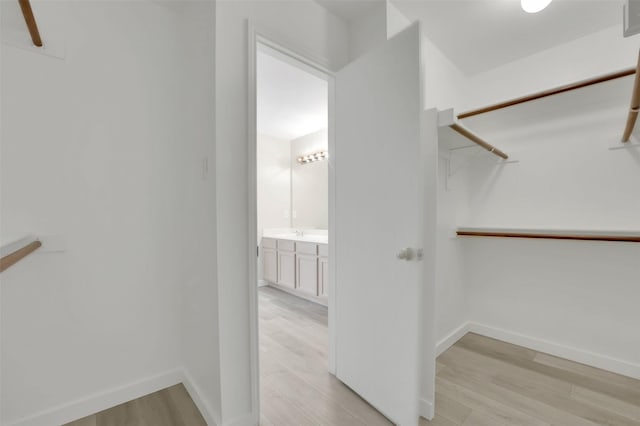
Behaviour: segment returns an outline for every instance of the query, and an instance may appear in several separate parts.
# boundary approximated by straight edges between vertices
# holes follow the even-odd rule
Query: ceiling
[[[328,83],[321,78],[289,63],[277,57],[267,48],[261,48],[257,54],[257,129],[259,133],[286,140],[291,140],[328,127]]]
[[[386,0],[315,0],[315,1],[333,14],[348,22],[357,18],[365,15],[374,7],[379,4],[384,4]]]
[[[393,0],[394,4],[411,20],[420,19],[423,24],[425,33],[464,73],[471,75],[491,69],[615,25],[621,25],[623,2],[619,0],[555,0],[544,10],[536,14],[528,14],[521,9],[519,0]]]

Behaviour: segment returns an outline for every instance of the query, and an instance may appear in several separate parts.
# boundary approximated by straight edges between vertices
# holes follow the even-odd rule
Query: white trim
[[[185,376],[183,370],[175,369],[125,385],[106,390],[75,401],[70,403],[58,406],[24,418],[13,421],[7,426],[47,426],[64,424],[146,395],[183,382]]]
[[[260,400],[259,391],[260,387],[259,352],[258,288],[255,284],[258,276],[258,259],[254,248],[258,240],[257,219],[257,93],[256,80],[257,46],[259,34],[250,19],[247,23],[248,40],[247,53],[248,72],[247,91],[247,102],[248,108],[247,115],[248,179],[248,221],[247,225],[248,233],[249,320],[250,328],[249,333],[250,343],[251,409],[250,416],[257,421],[260,417]]]
[[[465,335],[469,332],[470,322],[466,322],[454,330],[448,335],[436,343],[436,357],[443,353],[452,346]]]
[[[432,420],[434,417],[435,413],[434,406],[433,402],[428,401],[425,399],[419,399],[418,404],[419,413],[418,411],[419,416],[424,418],[428,420]]]
[[[268,286],[286,293],[299,298],[322,306],[327,307],[327,298],[315,296],[308,294],[306,294],[298,290],[285,286],[274,283],[267,283],[267,287]]]
[[[247,23],[248,83],[247,92],[248,112],[247,116],[248,178],[248,270],[250,330],[251,386],[251,414],[233,420],[228,424],[241,425],[247,418],[253,424],[257,424],[260,417],[259,396],[259,370],[258,301],[257,271],[258,265],[255,254],[255,243],[257,239],[257,194],[256,175],[257,171],[256,146],[257,125],[256,96],[256,61],[257,43],[262,44],[327,76],[329,88],[329,146],[330,158],[332,157],[333,135],[333,73],[330,69],[337,67],[327,59],[299,47],[295,40],[291,40],[258,26],[249,19]],[[329,372],[335,374],[334,361],[335,342],[332,330],[335,325],[334,317],[335,313],[331,305],[335,299],[335,294],[329,297]],[[329,177],[329,261],[336,260],[333,251],[332,230],[333,224],[331,211],[333,191],[331,177]],[[336,293],[332,273],[335,263],[330,267],[329,286],[331,293]]]
[[[269,284],[266,280],[260,279],[258,282],[258,287],[264,287],[269,285]]]
[[[214,412],[214,411],[202,396],[201,390],[187,370],[183,370],[183,380],[182,382],[194,403],[204,418],[208,426],[215,426],[220,424],[220,418],[218,414]]]
[[[215,426],[219,424],[219,418],[202,396],[200,389],[188,372],[184,369],[179,368],[164,373],[122,386],[116,387],[67,404],[61,405],[21,419],[9,424],[9,426],[50,426],[56,424],[65,424],[96,413],[178,384],[183,383],[187,391],[209,426]]]
[[[437,343],[436,352],[438,356],[452,346],[465,335],[470,332],[547,354],[608,371],[640,380],[640,364],[627,361],[565,345],[507,330],[475,322],[469,321],[458,328]]]
[[[223,426],[254,426],[258,424],[258,420],[255,420],[252,413],[247,413],[249,414],[242,415],[233,419],[227,422],[223,423]]]
[[[337,294],[336,271],[338,266],[335,246],[336,236],[335,204],[336,184],[336,171],[335,114],[335,78],[332,74],[328,81],[329,90],[328,97],[328,150],[329,154],[328,165],[328,246],[328,261],[329,265],[328,288],[328,372],[337,376],[337,367],[336,354],[337,348],[336,329],[337,307]]]
[[[531,349],[536,351],[545,353],[619,374],[637,379],[640,379],[640,364],[638,364],[596,353],[564,345],[502,329],[473,322],[469,322],[469,331],[474,333]]]

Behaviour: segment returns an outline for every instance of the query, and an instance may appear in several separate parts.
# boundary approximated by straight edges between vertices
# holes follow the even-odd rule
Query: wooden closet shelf
[[[479,230],[458,229],[457,236],[480,237],[520,238],[545,239],[574,240],[589,241],[635,242],[636,243],[640,242],[640,234],[633,234],[625,235],[621,233],[588,233],[570,232],[564,233],[539,231],[541,232],[527,231],[503,231],[487,230],[485,231]]]
[[[42,243],[39,241],[33,241],[28,244],[9,254],[0,258],[0,272],[2,272],[24,258],[42,246]]]

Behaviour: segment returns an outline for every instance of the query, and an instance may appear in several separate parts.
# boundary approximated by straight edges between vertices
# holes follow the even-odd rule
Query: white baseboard
[[[47,426],[64,424],[149,394],[183,382],[187,391],[202,414],[209,426],[215,426],[219,424],[219,418],[202,397],[198,386],[188,372],[181,367],[155,376],[89,396],[80,400],[51,409],[13,422],[9,426]]]
[[[432,420],[434,416],[435,412],[434,411],[434,406],[433,402],[428,401],[424,399],[420,399],[419,402],[419,413],[420,417],[422,417],[428,420]]]
[[[254,426],[258,423],[257,417],[254,413],[247,413],[223,423],[223,426]]]
[[[261,279],[259,280],[258,281],[258,287],[262,287],[267,286],[270,284],[266,281]]]
[[[328,297],[321,297],[309,295],[294,289],[274,283],[268,282],[267,286],[274,288],[302,299],[303,299],[328,307]]]
[[[465,335],[469,332],[469,322],[466,322],[454,330],[448,335],[436,343],[436,357],[440,355],[452,346]]]
[[[185,377],[182,369],[176,369],[122,386],[113,388],[103,392],[97,393],[70,403],[59,406],[9,423],[12,426],[47,426],[64,424],[112,407],[171,386],[181,383]]]
[[[640,364],[634,363],[604,355],[568,346],[538,338],[474,322],[466,322],[437,343],[436,350],[436,356],[440,355],[466,334],[470,332],[520,346],[530,349],[612,372],[640,380]]]
[[[601,354],[595,353],[572,347],[521,334],[482,324],[471,322],[469,324],[469,331],[481,335],[528,348],[536,351],[545,353],[612,372],[637,379],[640,379],[640,365]]]
[[[208,426],[215,426],[220,424],[220,417],[210,406],[202,396],[202,393],[198,385],[186,369],[183,372],[184,378],[183,383],[187,391],[204,418]]]

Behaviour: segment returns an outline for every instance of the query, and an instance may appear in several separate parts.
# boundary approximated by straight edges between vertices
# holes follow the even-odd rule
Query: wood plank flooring
[[[640,426],[640,381],[469,333],[437,359],[436,398],[436,416],[431,422],[421,419],[421,426]],[[327,372],[327,308],[268,287],[259,290],[261,381],[261,426],[386,426],[392,424],[386,418]],[[182,385],[177,385],[71,423],[66,426],[206,426],[205,422]]]
[[[66,426],[208,426],[183,385],[179,384],[145,396],[73,422],[67,424]]]
[[[436,416],[430,423],[421,418],[421,426],[591,426],[595,425],[640,426],[640,381],[470,333],[438,358],[436,386]],[[260,288],[260,332],[262,425],[274,426],[339,425],[391,425],[389,421],[327,372],[327,313],[326,308],[268,287]]]
[[[386,418],[328,372],[327,358],[328,339],[327,308],[270,287],[261,287],[259,293],[259,306],[261,389],[261,426],[310,426],[315,425],[358,426],[386,426],[391,424]]]

